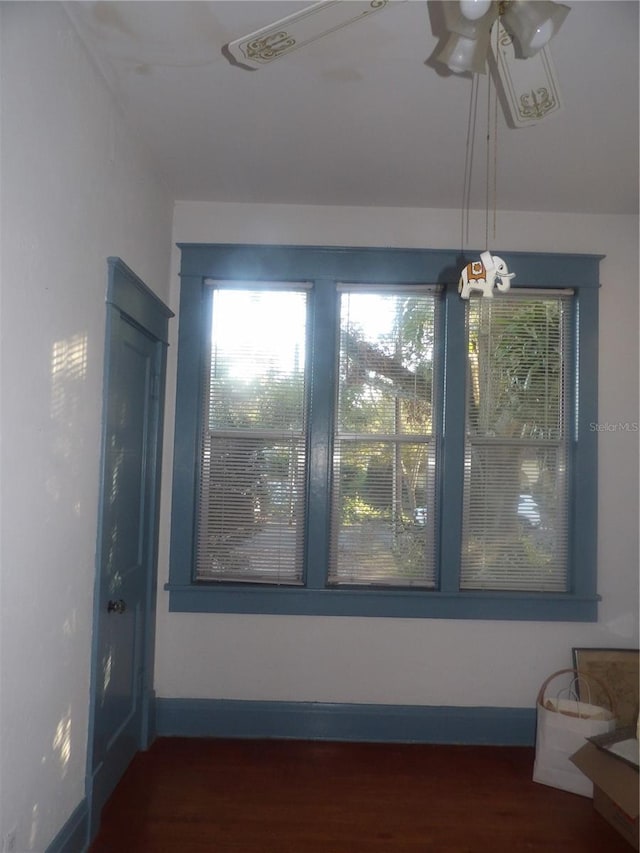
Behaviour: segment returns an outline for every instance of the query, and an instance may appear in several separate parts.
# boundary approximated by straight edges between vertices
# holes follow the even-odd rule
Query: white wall
[[[2,385],[1,702],[1,836],[16,827],[16,851],[44,850],[84,796],[97,514],[107,255],[120,255],[162,298],[167,299],[172,207],[169,195],[149,171],[143,154],[120,120],[107,89],[87,57],[63,9],[56,3],[3,3],[1,9],[2,138],[2,258],[1,379]]]
[[[599,590],[603,597],[598,624],[381,619],[167,613],[168,599],[160,578],[155,689],[160,697],[185,697],[511,707],[533,707],[538,686],[555,669],[571,665],[571,646],[636,646],[638,641],[638,435],[625,432],[603,432],[599,439]],[[511,213],[499,217],[494,250],[595,253],[608,255],[601,265],[600,421],[638,422],[638,224],[637,217]],[[174,242],[254,242],[292,244],[455,248],[460,246],[460,214],[454,211],[239,205],[182,202],[175,206]],[[176,323],[170,365],[160,574],[166,571],[168,557],[170,456],[173,439],[172,411],[175,393]],[[475,213],[470,245],[484,248],[484,213]],[[177,311],[179,252],[174,249],[171,306]]]

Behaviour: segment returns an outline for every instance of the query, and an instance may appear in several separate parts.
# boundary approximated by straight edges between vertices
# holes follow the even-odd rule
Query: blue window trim
[[[193,582],[194,552],[203,343],[207,334],[206,280],[295,282],[310,281],[316,285],[314,336],[323,342],[323,369],[332,370],[335,328],[331,315],[333,299],[327,296],[334,282],[365,283],[440,284],[444,293],[442,348],[448,383],[456,376],[464,382],[464,304],[456,293],[460,269],[479,254],[442,250],[217,244],[178,244],[182,254],[172,510],[169,593],[171,611],[465,619],[565,621],[597,621],[597,429],[598,323],[599,255],[498,252],[516,274],[511,287],[568,288],[575,290],[575,372],[577,412],[572,428],[572,502],[569,591],[563,594],[458,591],[461,534],[462,462],[464,439],[464,395],[446,395],[441,433],[440,583],[437,591],[325,587],[320,564],[326,564],[328,520],[327,504],[332,395],[329,383],[314,412],[309,452],[311,500],[317,507],[308,524],[308,553],[312,555],[304,587],[267,587],[258,585]]]

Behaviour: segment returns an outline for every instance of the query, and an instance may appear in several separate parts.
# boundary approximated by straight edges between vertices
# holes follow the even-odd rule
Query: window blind
[[[571,294],[565,291],[523,292],[512,291],[493,299],[471,298],[468,308],[468,362],[466,400],[466,435],[464,465],[464,505],[461,580],[461,589],[560,591],[567,590],[568,537],[569,533],[567,468],[569,427],[567,417],[570,390],[571,338]]]
[[[433,388],[436,305],[433,288],[388,291],[353,288],[343,285],[339,296],[340,334],[338,365],[338,398],[333,450],[333,486],[331,494],[331,529],[329,583],[434,587],[435,451],[433,441]]]
[[[210,347],[203,372],[204,421],[202,428],[196,571],[198,580],[288,584],[301,584],[303,575],[303,539],[305,518],[306,451],[305,432],[307,388],[306,352],[307,290],[288,287],[267,290],[259,286],[227,287],[218,284],[211,287]]]

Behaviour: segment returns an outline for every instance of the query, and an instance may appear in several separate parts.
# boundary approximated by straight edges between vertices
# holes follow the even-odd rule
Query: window
[[[286,584],[297,584],[303,582],[303,564],[306,451],[305,433],[307,392],[305,360],[307,313],[307,294],[304,290],[282,289],[278,284],[268,290],[247,284],[237,287],[212,286],[207,293],[207,309],[211,322],[206,363],[203,374],[201,447],[195,580]]]
[[[505,255],[517,277],[508,293],[462,301],[457,293],[457,272],[463,265],[454,253],[436,251],[183,245],[171,544],[170,603],[171,610],[461,618],[594,620],[597,615],[595,547],[596,513],[597,314],[598,258],[593,256]]]
[[[432,399],[436,301],[434,292],[420,289],[384,291],[338,286],[340,333],[337,388],[338,396],[333,435],[333,459],[331,497],[331,545],[328,584],[435,588],[433,517],[434,503],[435,461]]]
[[[570,402],[572,337],[572,294],[524,290],[493,299],[472,298],[468,308],[468,352],[462,554],[460,589],[523,590],[564,592],[568,585],[568,525],[569,495],[567,485],[569,455],[567,418]]]

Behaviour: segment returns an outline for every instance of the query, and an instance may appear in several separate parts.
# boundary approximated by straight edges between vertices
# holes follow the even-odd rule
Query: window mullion
[[[441,444],[440,493],[442,498],[440,508],[440,567],[439,588],[441,592],[454,593],[459,592],[459,581],[461,554],[465,428],[465,399],[467,356],[467,346],[465,322],[465,303],[454,289],[448,289],[445,298],[445,308],[443,320],[446,331],[444,338],[444,370],[443,421],[441,433]]]
[[[200,443],[202,424],[201,416],[203,384],[201,380],[206,354],[211,314],[211,296],[209,288],[203,287],[203,277],[194,275],[182,275],[181,280],[177,377],[177,401],[176,405],[173,486],[178,494],[193,496],[191,500],[174,500],[171,527],[171,576],[174,583],[190,584],[195,578],[196,543],[195,534],[198,509],[194,501],[200,476]]]
[[[315,284],[312,300],[312,324],[310,339],[311,372],[308,439],[309,445],[307,555],[306,566],[306,586],[310,589],[323,589],[326,585],[326,576],[329,563],[329,536],[332,431],[335,405],[336,345],[338,305],[334,280],[318,279]]]
[[[575,391],[577,413],[572,422],[572,441],[570,447],[573,476],[571,502],[572,517],[571,564],[574,570],[571,579],[573,593],[584,596],[596,588],[597,562],[597,480],[598,434],[595,428],[598,418],[598,310],[599,294],[597,288],[584,288],[580,293],[575,319],[574,350],[573,369],[578,373],[572,375],[572,390],[578,384],[580,392]]]

